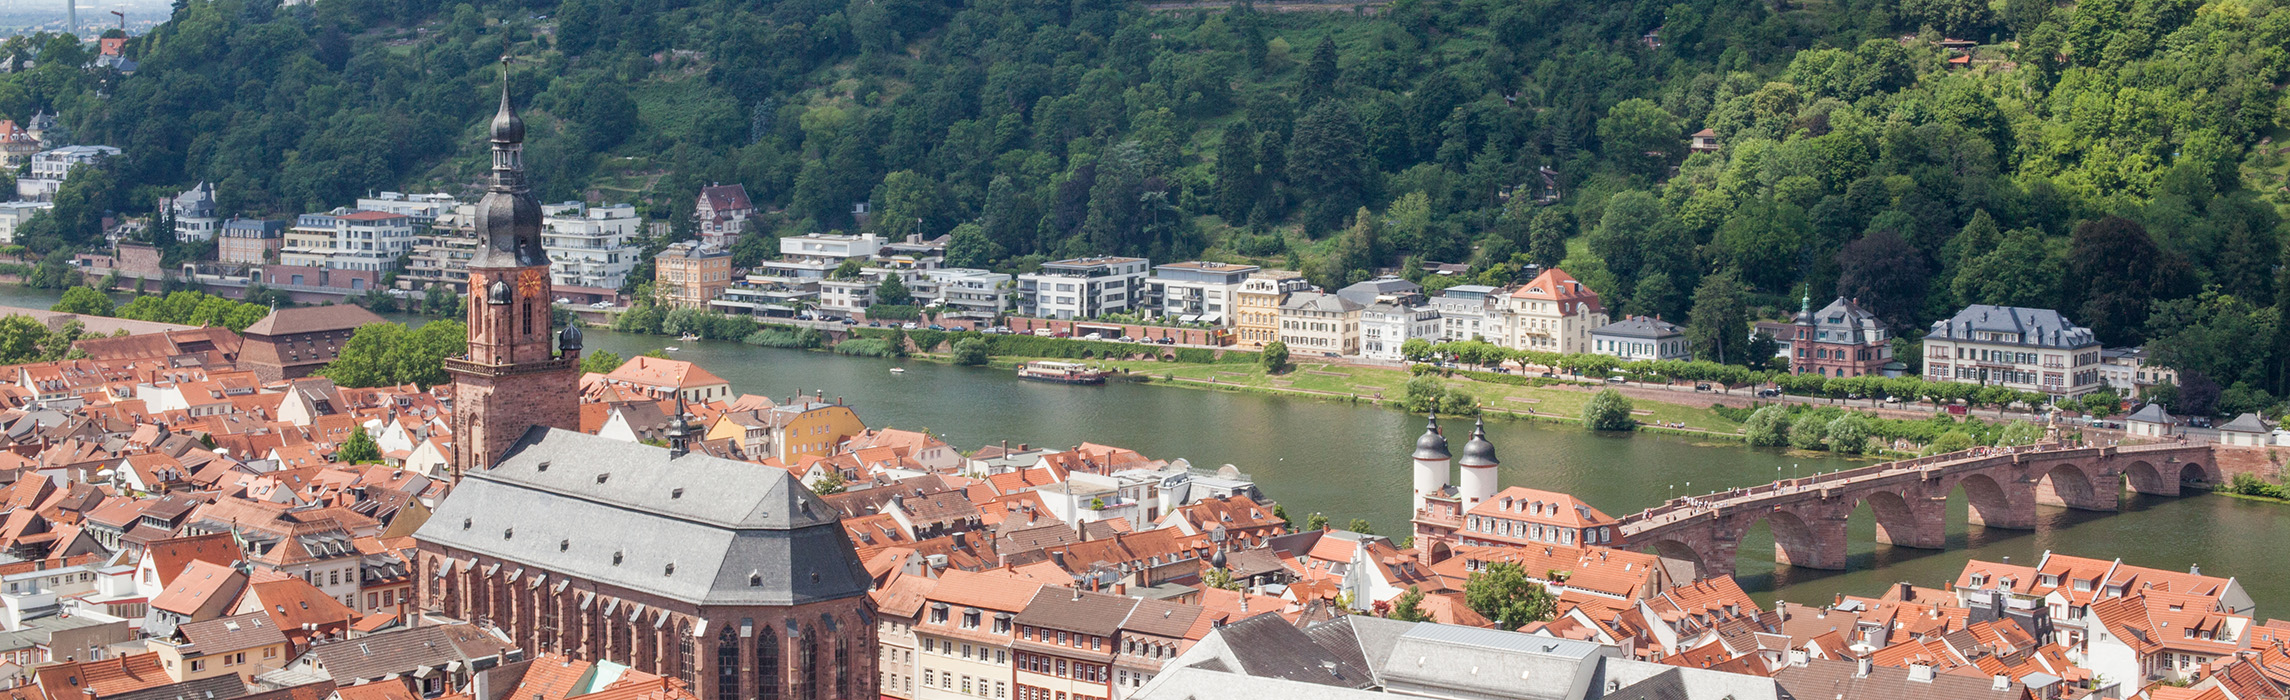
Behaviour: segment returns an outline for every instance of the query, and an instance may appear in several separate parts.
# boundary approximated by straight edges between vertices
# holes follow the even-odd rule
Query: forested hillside
[[[474,5],[421,0],[329,0],[283,9],[266,0],[183,0],[171,24],[130,44],[143,70],[125,79],[43,67],[0,77],[0,117],[58,108],[82,140],[120,145],[130,156],[106,194],[122,209],[166,188],[213,179],[226,209],[285,213],[338,206],[371,189],[465,189],[480,174],[480,119],[492,109],[499,55],[513,56],[513,86],[534,127],[529,157],[544,199],[635,200],[681,223],[700,184],[744,182],[781,234],[837,229],[954,234],[953,263],[1010,268],[1086,253],[1242,259],[1299,267],[1327,286],[1427,260],[1470,263],[1471,274],[1426,281],[1508,283],[1526,262],[1561,263],[1599,291],[1613,311],[1683,318],[1706,355],[1740,348],[1746,320],[1846,293],[1910,334],[1968,302],[2059,307],[2115,345],[2154,340],[2158,355],[2190,372],[2190,401],[2213,379],[2236,406],[2267,405],[2283,388],[2290,324],[2276,324],[2284,156],[2290,14],[2274,0],[1807,0],[1578,3],[1553,0],[1400,0],[1384,6],[1155,11],[1126,2],[991,0],[582,0]],[[1686,134],[1713,128],[1724,148],[1687,157]],[[743,263],[774,249],[760,236],[737,249]],[[1980,43],[1955,62],[1942,37]],[[1546,167],[1561,196],[1538,207]],[[850,212],[863,200],[874,212],[863,225]]]

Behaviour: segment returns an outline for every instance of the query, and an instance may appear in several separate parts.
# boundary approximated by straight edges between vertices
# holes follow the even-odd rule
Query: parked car
[[[1547,372],[1542,372],[1540,376],[1544,378],[1551,378],[1555,379],[1559,376],[1555,373],[1545,371]]]
[[[1038,328],[1033,331],[1033,335],[1040,337],[1052,337],[1055,335],[1052,330],[1045,328]]]
[[[1164,337],[1156,341],[1160,344],[1165,345],[1173,345],[1177,341],[1172,337]]]
[[[1782,392],[1777,389],[1762,389],[1757,392],[1757,396],[1768,398],[1781,396]]]
[[[912,322],[906,322],[899,327],[903,330],[914,330],[918,328],[917,324]]]
[[[937,324],[932,324],[927,327],[931,330],[936,331],[943,331],[948,330],[943,325]]]
[[[872,328],[878,328],[883,326],[880,322],[870,321],[867,325]]]
[[[848,326],[855,326],[858,322],[854,319],[849,318],[841,319],[841,324]]]
[[[1712,386],[1707,383],[1697,383],[1695,386],[1695,391],[1700,392],[1707,392],[1712,391]]]
[[[1130,343],[1135,342],[1135,340],[1132,336],[1124,335],[1119,337],[1119,342]]]
[[[1083,336],[1083,339],[1088,340],[1103,340],[1102,334],[1093,332]]]
[[[959,325],[948,326],[947,330],[958,332],[967,330],[966,327]]]
[[[599,309],[606,309],[611,308],[610,302],[600,301],[589,304],[590,308]]]
[[[1608,377],[1606,381],[1609,383],[1618,384],[1626,383],[1628,378],[1618,375]]]
[[[562,305],[571,304],[570,298],[560,297],[555,300],[556,304]]]

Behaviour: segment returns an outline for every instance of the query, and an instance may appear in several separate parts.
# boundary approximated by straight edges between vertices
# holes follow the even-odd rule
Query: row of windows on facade
[[[239,653],[221,655],[215,658],[221,661],[221,666],[225,668],[247,664],[247,652],[237,652]],[[189,665],[191,673],[205,671],[207,659],[190,659]],[[278,655],[278,648],[274,646],[266,646],[263,650],[263,659],[275,659]],[[168,661],[169,668],[173,668],[174,662]]]
[[[1575,543],[1577,530],[1482,516],[1471,516],[1467,525],[1467,530],[1509,537],[1524,537],[1533,541],[1570,545]],[[1607,544],[1611,542],[1610,527],[1599,527],[1583,530],[1584,544]]]

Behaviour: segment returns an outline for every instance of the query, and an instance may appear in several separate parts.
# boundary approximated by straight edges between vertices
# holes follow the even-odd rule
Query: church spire
[[[491,191],[518,192],[523,190],[525,185],[521,160],[522,143],[525,133],[525,124],[515,112],[511,100],[509,57],[505,54],[501,59],[502,80],[499,107],[490,124],[490,139],[493,158]]]

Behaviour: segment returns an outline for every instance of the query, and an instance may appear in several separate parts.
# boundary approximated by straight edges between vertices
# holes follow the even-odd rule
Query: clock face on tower
[[[517,282],[517,287],[520,297],[532,298],[544,295],[543,287],[545,280],[538,270],[528,269],[520,273]]]

